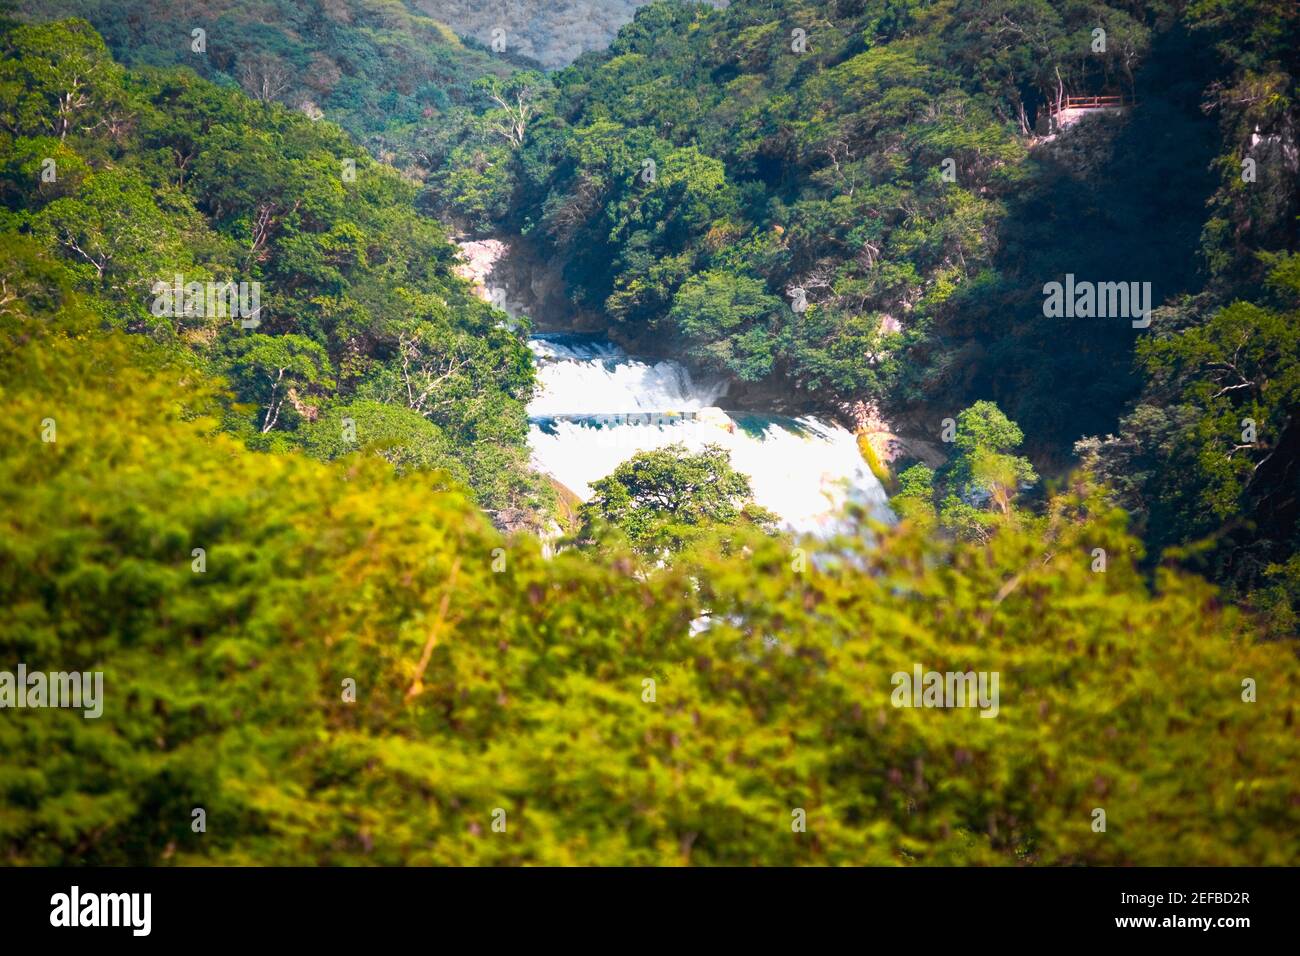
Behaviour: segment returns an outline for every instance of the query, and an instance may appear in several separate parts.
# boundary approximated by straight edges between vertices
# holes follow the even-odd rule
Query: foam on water
[[[538,363],[538,374],[541,388],[528,409],[532,418],[560,415],[607,415],[643,412],[692,411],[715,404],[726,388],[722,382],[696,383],[688,371],[677,362],[663,361],[651,364],[633,359],[608,342],[572,336],[536,336],[529,343]]]
[[[813,417],[793,418],[747,415],[729,416],[714,407],[726,390],[720,382],[696,382],[680,364],[668,360],[650,364],[632,359],[608,342],[571,336],[542,335],[529,341],[539,365],[540,390],[528,409],[531,420],[529,442],[535,464],[585,500],[591,496],[590,482],[606,476],[635,453],[680,442],[693,452],[712,442],[728,450],[734,467],[750,477],[756,502],[777,514],[791,531],[827,534],[837,531],[839,511],[847,496],[864,505],[880,520],[893,521],[883,488],[864,463],[852,432]],[[653,413],[649,425],[624,419],[634,413]],[[608,417],[620,416],[612,425]]]

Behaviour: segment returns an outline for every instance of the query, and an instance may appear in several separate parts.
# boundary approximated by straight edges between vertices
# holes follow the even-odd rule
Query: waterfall
[[[799,533],[831,534],[840,527],[839,512],[847,496],[864,505],[880,520],[893,522],[883,488],[862,459],[854,434],[837,425],[814,417],[791,418],[772,415],[728,414],[716,406],[725,397],[725,382],[695,380],[679,362],[640,362],[605,340],[569,334],[540,334],[529,341],[538,366],[539,391],[529,406],[530,428],[529,443],[535,465],[585,500],[591,496],[590,483],[605,476],[633,454],[679,442],[694,451],[711,442],[729,451],[733,467],[749,477],[756,502],[778,515],[787,529]]]

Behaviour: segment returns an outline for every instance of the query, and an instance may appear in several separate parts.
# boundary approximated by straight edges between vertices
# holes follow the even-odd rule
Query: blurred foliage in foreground
[[[634,555],[541,557],[536,538],[503,539],[461,493],[400,476],[378,455],[352,455],[328,464],[296,454],[252,452],[218,427],[225,398],[164,346],[99,327],[74,298],[20,284],[0,319],[0,665],[49,670],[103,670],[106,701],[98,721],[68,710],[7,710],[0,717],[0,860],[13,864],[678,864],[1248,864],[1295,864],[1300,855],[1295,688],[1300,669],[1290,645],[1258,642],[1200,579],[1167,571],[1148,587],[1119,513],[1082,489],[1058,497],[1033,534],[1011,523],[985,545],[934,540],[921,523],[819,546],[801,563],[790,541],[737,527],[725,542],[702,539],[665,570],[637,572]],[[971,709],[894,709],[890,675],[917,665],[939,671],[998,671],[1002,698],[994,720]],[[1091,571],[1095,547],[1110,554],[1105,574]],[[207,832],[191,832],[194,807],[206,809]],[[1243,678],[1257,682],[1258,702],[1242,701]],[[807,811],[807,832],[792,832],[792,810]],[[1091,829],[1097,807],[1107,811],[1106,833]],[[193,549],[205,548],[206,571],[193,571]],[[42,442],[43,420],[54,419],[56,441]],[[356,702],[343,702],[344,680],[356,680]],[[505,832],[492,830],[495,809],[505,810]]]

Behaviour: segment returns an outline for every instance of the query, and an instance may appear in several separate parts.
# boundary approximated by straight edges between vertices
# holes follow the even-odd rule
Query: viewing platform
[[[1049,130],[1054,133],[1072,126],[1086,116],[1099,114],[1121,114],[1137,105],[1135,98],[1115,94],[1113,95],[1079,96],[1064,97],[1051,107],[1049,115]]]

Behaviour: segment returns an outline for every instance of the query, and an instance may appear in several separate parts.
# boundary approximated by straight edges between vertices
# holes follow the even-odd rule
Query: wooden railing
[[[1096,96],[1070,96],[1063,99],[1057,104],[1052,104],[1051,113],[1054,115],[1064,110],[1075,109],[1123,108],[1136,105],[1135,99],[1125,97],[1121,95],[1100,95]]]

